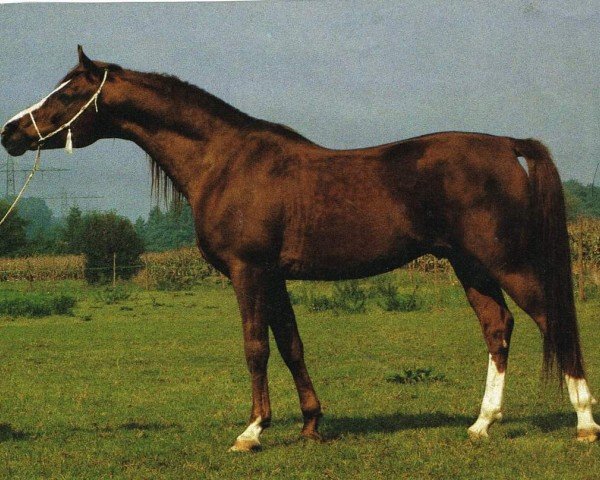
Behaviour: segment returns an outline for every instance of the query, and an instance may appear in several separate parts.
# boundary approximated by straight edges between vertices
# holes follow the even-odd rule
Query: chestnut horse
[[[536,322],[544,338],[544,369],[557,371],[565,381],[578,418],[577,437],[582,440],[595,441],[600,431],[592,416],[593,398],[586,382],[576,320],[563,195],[559,176],[547,149],[538,141],[463,132],[436,133],[384,145],[354,150],[331,150],[315,144],[289,128],[249,116],[202,90],[171,76],[127,70],[116,65],[90,60],[79,47],[79,61],[50,95],[5,123],[0,140],[10,155],[21,155],[27,150],[59,148],[68,143],[79,149],[105,137],[133,140],[152,158],[158,180],[167,181],[189,201],[194,215],[198,246],[204,258],[231,279],[241,311],[245,354],[252,384],[252,406],[249,425],[234,443],[232,450],[251,450],[260,447],[259,434],[272,421],[267,379],[269,328],[297,387],[304,422],[302,436],[317,439],[321,407],[304,361],[302,344],[286,287],[286,279],[334,280],[364,277],[392,270],[426,253],[449,259],[481,324],[489,354],[487,382],[479,416],[468,432],[473,438],[487,437],[490,424],[501,418],[502,398],[513,320],[503,296],[502,289]],[[518,163],[524,157],[527,168]]]

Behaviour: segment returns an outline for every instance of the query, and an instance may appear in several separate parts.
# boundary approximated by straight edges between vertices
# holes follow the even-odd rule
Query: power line
[[[29,173],[32,169],[17,169],[15,166],[15,161],[13,157],[7,156],[6,163],[2,166],[2,170],[6,173],[5,192],[5,198],[15,197],[16,193],[15,175],[18,171],[18,173]],[[37,170],[39,172],[56,172],[69,171],[69,169],[61,168],[50,167],[46,168],[42,168]]]
[[[64,191],[58,196],[49,196],[37,197],[46,200],[61,200],[61,206],[60,208],[61,212],[61,216],[65,216],[67,212],[70,202],[74,200],[85,199],[97,199],[104,198],[104,196],[96,195],[81,195],[70,193]]]
[[[26,173],[31,171],[31,169],[22,169],[16,168],[14,158],[7,156],[6,163],[2,166],[2,170],[6,173],[5,192],[5,198],[10,198],[16,196],[16,184],[15,179],[16,173]],[[93,195],[81,195],[70,193],[64,191],[58,196],[38,196],[38,198],[45,200],[61,200],[60,206],[61,214],[63,217],[67,212],[70,201],[82,199],[95,199],[104,198],[103,196]],[[51,173],[69,171],[70,169],[64,168],[48,167],[40,169],[36,171],[43,173],[47,172]]]
[[[7,157],[5,168],[6,174],[6,181],[5,198],[12,197],[16,196],[15,179],[15,168],[14,159],[11,157]]]

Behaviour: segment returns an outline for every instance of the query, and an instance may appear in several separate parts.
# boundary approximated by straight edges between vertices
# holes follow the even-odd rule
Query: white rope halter
[[[68,128],[67,140],[66,138],[65,150],[69,153],[72,153],[73,148],[72,141],[71,124],[84,113],[85,110],[94,102],[96,113],[98,110],[97,99],[104,85],[108,75],[108,69],[105,69],[102,81],[99,87],[95,93],[69,121],[50,133],[44,136],[41,133],[34,118],[32,109],[27,112],[29,115],[33,125],[39,137],[39,142],[42,142]]]
[[[66,140],[65,149],[68,153],[72,153],[73,146],[72,141],[71,124],[94,102],[96,113],[98,110],[97,99],[104,85],[108,75],[108,69],[105,69],[102,81],[98,89],[90,99],[69,121],[50,133],[44,136],[41,133],[36,123],[33,115],[34,107],[40,107],[48,97],[65,86],[68,82],[63,83],[40,102],[26,110],[23,114],[29,114],[34,127],[39,137],[38,146],[35,158],[34,165],[21,189],[10,207],[0,221],[0,225],[2,225],[14,208],[22,196],[25,190],[35,173],[39,168],[41,157],[40,153],[41,147],[40,143],[52,137],[65,129],[68,129],[67,139]],[[12,118],[8,123],[14,119],[19,118],[22,114],[20,114]]]

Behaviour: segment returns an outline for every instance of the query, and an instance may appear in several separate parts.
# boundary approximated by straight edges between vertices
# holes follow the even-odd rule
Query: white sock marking
[[[490,354],[489,358],[485,392],[484,395],[479,416],[475,423],[469,428],[469,432],[481,437],[488,437],[487,431],[490,425],[497,420],[501,420],[502,416],[501,411],[502,406],[505,377],[505,372],[499,372]]]
[[[593,430],[600,431],[600,427],[594,420],[592,412],[592,405],[596,404],[597,402],[592,395],[585,379],[583,378],[575,378],[568,375],[565,375],[570,400],[577,414],[578,419],[577,428],[579,430]]]
[[[237,440],[244,441],[255,441],[259,444],[259,436],[263,429],[261,426],[262,419],[259,415],[255,421],[250,424],[242,434],[237,437]]]

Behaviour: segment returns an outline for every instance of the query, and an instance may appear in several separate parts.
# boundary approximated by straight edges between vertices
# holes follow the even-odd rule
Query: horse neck
[[[252,122],[252,118],[240,112],[206,92],[174,79],[125,70],[111,90],[107,89],[106,101],[111,119],[110,126],[107,130],[107,136],[127,139],[137,143],[160,166],[174,183],[177,189],[189,199],[193,183],[205,169],[205,164],[214,160],[206,158],[209,151],[222,151],[225,145],[235,143],[231,140],[240,137],[243,126]]]

